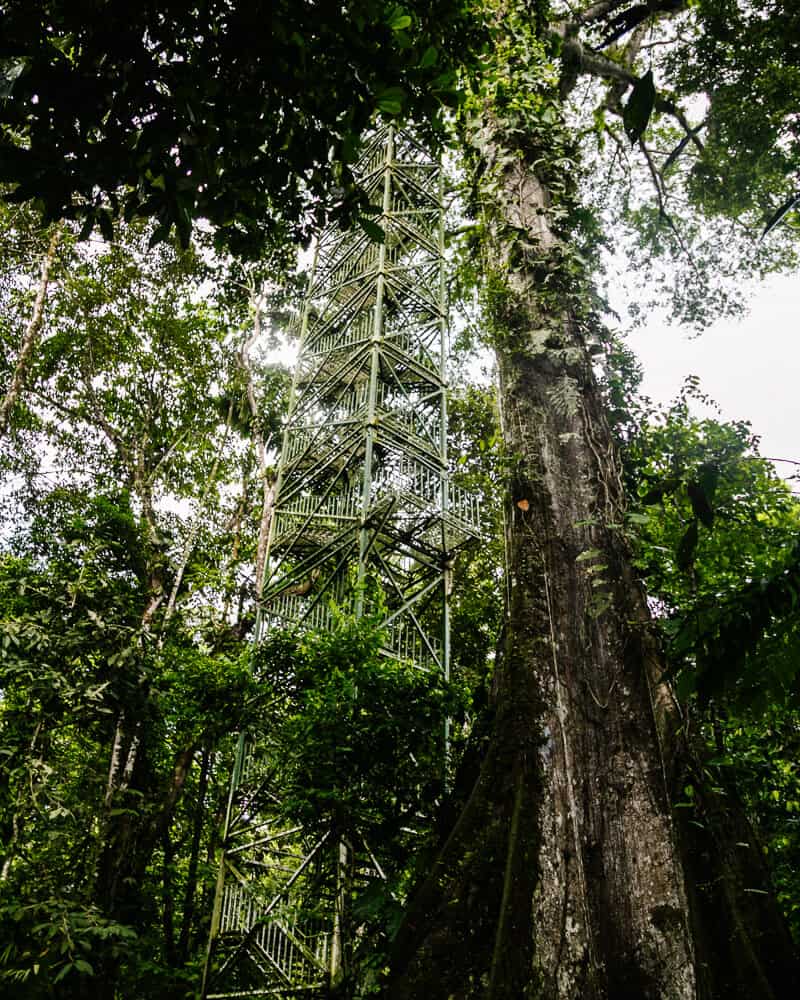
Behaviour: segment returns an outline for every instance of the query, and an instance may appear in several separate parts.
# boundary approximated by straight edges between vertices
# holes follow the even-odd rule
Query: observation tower
[[[358,616],[377,613],[367,581],[381,590],[382,656],[448,678],[450,667],[448,600],[455,552],[480,531],[477,500],[449,482],[447,446],[447,377],[448,330],[444,276],[443,182],[440,164],[409,134],[385,127],[372,136],[353,170],[376,210],[373,219],[383,232],[382,242],[360,230],[330,227],[321,235],[302,315],[299,350],[282,445],[268,553],[266,580],[256,626],[256,642],[275,629],[325,630],[333,627],[338,607]],[[347,902],[371,880],[384,878],[380,859],[355,830],[343,837],[333,828],[309,831],[280,819],[279,765],[269,744],[241,734],[233,769],[203,992],[204,998],[320,996],[346,974],[355,929]]]

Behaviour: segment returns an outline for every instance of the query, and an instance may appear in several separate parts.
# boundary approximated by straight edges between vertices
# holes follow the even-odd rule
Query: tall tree
[[[594,235],[576,187],[583,156],[570,100],[579,79],[588,76],[602,112],[620,117],[614,141],[636,143],[654,183],[659,223],[655,235],[676,255],[692,255],[690,243],[666,198],[666,173],[680,155],[691,156],[690,182],[724,171],[732,149],[710,153],[699,132],[724,127],[712,94],[703,125],[691,125],[675,99],[640,66],[645,45],[669,44],[671,31],[702,38],[717,7],[700,3],[694,15],[673,1],[643,5],[615,2],[581,5],[555,17],[544,5],[498,4],[494,58],[463,129],[478,181],[485,308],[499,367],[503,439],[509,458],[509,493],[506,504],[509,598],[494,685],[494,727],[479,778],[429,875],[419,890],[397,939],[390,997],[774,997],[794,995],[800,970],[752,837],[740,812],[719,800],[702,838],[678,824],[672,810],[676,787],[691,753],[682,730],[683,712],[672,690],[626,539],[622,472],[593,364],[604,337],[586,264]],[[658,112],[678,129],[673,149],[659,160],[643,137]],[[714,867],[711,892],[699,893],[697,857],[704,853]],[[791,181],[779,172],[772,176],[773,197]],[[701,57],[694,64],[704,84],[714,81]],[[697,201],[710,204],[713,182],[699,187]],[[746,129],[728,128],[728,142],[737,146]],[[688,78],[680,69],[669,82]]]

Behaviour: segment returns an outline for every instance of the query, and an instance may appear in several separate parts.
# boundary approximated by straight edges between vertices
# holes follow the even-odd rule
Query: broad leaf
[[[0,64],[0,99],[7,99],[11,97],[15,82],[19,78],[26,67],[26,61],[23,59],[10,59],[4,60]]]
[[[646,505],[652,505],[661,502],[665,496],[670,495],[676,491],[680,484],[679,478],[670,478],[664,480],[653,487],[642,497],[642,502]]]
[[[681,570],[688,570],[692,564],[694,559],[694,555],[698,540],[698,523],[697,519],[693,519],[679,542],[676,553],[676,563]]]
[[[687,491],[695,517],[707,528],[712,528],[714,521],[714,513],[705,491],[700,483],[696,481],[687,483]]]
[[[382,91],[377,95],[376,102],[377,108],[386,115],[396,116],[401,114],[406,97],[405,91],[399,87],[391,87]]]
[[[636,142],[644,133],[647,127],[654,107],[656,94],[652,71],[648,70],[644,75],[634,83],[631,94],[623,110],[623,124],[628,137],[632,143]]]
[[[796,193],[782,205],[779,208],[770,218],[766,224],[761,236],[762,240],[773,230],[778,226],[788,213],[794,209],[800,202],[800,193]]]
[[[383,228],[371,218],[362,215],[358,219],[358,225],[373,242],[381,244],[385,243],[386,234]]]
[[[428,68],[436,64],[438,57],[438,52],[437,48],[433,46],[429,46],[425,51],[418,65],[422,69]]]

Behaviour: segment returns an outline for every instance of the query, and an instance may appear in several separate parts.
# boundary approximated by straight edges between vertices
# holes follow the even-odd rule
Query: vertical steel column
[[[442,467],[441,504],[443,514],[441,546],[446,558],[442,568],[442,609],[443,675],[446,681],[450,679],[450,597],[453,569],[447,535],[447,519],[450,497],[448,451],[448,429],[447,408],[449,337],[447,292],[445,278],[445,219],[443,210],[439,214],[438,245],[440,257],[439,282],[440,334],[441,411],[440,432],[440,458]],[[450,740],[450,718],[446,718],[444,729],[445,781],[446,788]],[[444,175],[439,175],[439,203],[444,206]]]
[[[386,272],[386,249],[387,237],[385,237],[378,251],[374,314],[372,330],[364,466],[361,502],[361,526],[357,575],[359,589],[356,595],[356,614],[360,616],[363,612],[364,599],[363,588],[366,572],[365,560],[369,541],[369,534],[367,525],[373,484],[373,455],[377,426],[377,399],[379,368],[383,334],[383,313]],[[392,190],[392,163],[394,155],[394,129],[390,126],[387,130],[385,155],[381,223],[388,237]]]

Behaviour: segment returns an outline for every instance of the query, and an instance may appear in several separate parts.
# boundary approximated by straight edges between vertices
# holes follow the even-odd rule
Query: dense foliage
[[[143,252],[149,234],[131,229],[125,241],[108,248],[75,249],[70,238],[62,243],[49,304],[48,333],[34,357],[5,438],[2,578],[3,914],[4,928],[3,977],[30,996],[46,995],[55,981],[69,985],[84,976],[129,976],[161,996],[203,945],[208,889],[203,887],[225,775],[217,772],[216,754],[230,752],[231,726],[257,704],[244,654],[253,590],[251,556],[261,515],[259,468],[251,438],[269,433],[270,407],[279,415],[285,380],[241,350],[251,336],[246,287],[233,295],[242,274],[203,261],[199,250]],[[31,305],[32,290],[23,266],[8,277],[3,304],[6,364],[13,354],[18,315]],[[29,236],[13,215],[4,233],[11,248]],[[265,403],[257,424],[248,419],[248,389]]]
[[[185,245],[196,217],[208,218],[228,247],[251,253],[282,224],[305,236],[331,206],[347,219],[359,213],[360,199],[350,171],[362,132],[377,110],[389,116],[408,112],[421,121],[432,120],[454,97],[455,74],[470,46],[478,45],[482,27],[460,0],[401,4],[362,0],[342,4],[299,2],[185,4],[102,2],[28,4],[14,1],[0,5],[0,181],[13,185],[12,200],[37,200],[48,218],[83,219],[86,234],[96,226],[109,237],[119,215],[158,218],[153,238],[162,239],[174,226]]]
[[[798,681],[798,572],[797,539],[800,504],[770,463],[760,457],[749,424],[694,417],[688,403],[699,396],[706,404],[695,379],[689,379],[676,403],[661,412],[643,406],[637,430],[624,451],[633,500],[630,519],[637,536],[636,566],[643,575],[669,659],[672,679],[686,706],[687,724],[710,750],[704,766],[706,780],[725,795],[744,799],[772,868],[779,898],[796,939],[800,939],[798,864],[800,860],[800,776],[796,763],[797,713],[800,708]],[[675,806],[691,810],[696,823],[706,822],[691,779]]]

